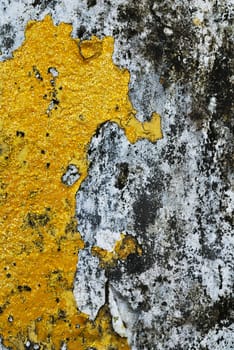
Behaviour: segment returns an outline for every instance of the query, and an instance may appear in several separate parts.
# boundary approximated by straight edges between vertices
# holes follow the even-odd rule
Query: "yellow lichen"
[[[78,310],[73,294],[73,283],[76,270],[77,254],[83,245],[80,235],[76,230],[75,207],[75,195],[88,172],[87,150],[91,139],[98,127],[106,121],[116,122],[125,132],[130,142],[134,142],[143,137],[153,142],[162,137],[160,126],[160,116],[154,113],[151,122],[141,123],[135,119],[135,112],[128,98],[129,72],[116,67],[112,62],[113,40],[110,36],[100,40],[93,36],[90,41],[81,42],[70,37],[72,26],[67,24],[54,25],[51,19],[48,15],[43,21],[32,21],[28,23],[23,44],[14,54],[12,59],[0,63],[1,122],[0,127],[0,254],[0,333],[3,337],[5,345],[15,350],[23,349],[27,339],[40,344],[41,349],[60,349],[62,342],[65,341],[69,350],[85,349],[90,346],[100,349],[108,349],[110,344],[115,349],[128,349],[127,341],[113,332],[107,306],[101,309],[96,320],[92,323],[86,315]],[[71,163],[79,169],[80,177],[73,186],[67,186],[60,180]]]
[[[193,24],[196,26],[202,26],[203,24],[201,20],[199,18],[195,17],[194,19],[193,17]]]
[[[92,247],[92,254],[96,256],[100,259],[100,265],[105,268],[114,266],[116,264],[117,260],[126,260],[129,255],[132,254],[142,255],[142,249],[137,242],[135,238],[130,235],[126,235],[122,233],[121,236],[120,240],[118,240],[115,244],[113,251],[108,251],[97,246]]]

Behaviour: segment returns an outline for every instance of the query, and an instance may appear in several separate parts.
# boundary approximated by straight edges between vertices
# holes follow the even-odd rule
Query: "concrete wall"
[[[0,31],[2,65],[12,57],[12,52],[22,45],[26,25],[29,20],[41,20],[50,13],[55,24],[63,22],[72,24],[72,37],[86,40],[95,34],[99,39],[110,35],[115,39],[113,61],[117,66],[128,69],[130,73],[129,97],[140,122],[148,122],[153,111],[160,114],[163,138],[154,143],[144,137],[133,144],[128,140],[122,128],[107,118],[90,140],[87,156],[90,162],[87,175],[83,179],[76,196],[76,206],[74,212],[81,237],[85,244],[84,248],[79,250],[73,293],[79,309],[91,319],[95,319],[103,306],[107,307],[112,318],[112,326],[115,333],[127,338],[129,348],[138,350],[163,349],[230,350],[234,348],[233,310],[233,255],[234,241],[232,227],[233,193],[231,187],[232,182],[233,122],[231,118],[233,73],[231,69],[232,42],[231,13],[234,4],[231,0],[165,1],[124,1],[73,0],[65,1],[4,1],[0,3],[1,23]],[[130,238],[132,250],[121,257],[117,256],[114,262],[100,264],[100,255],[93,254],[92,246],[111,252],[121,236]],[[39,344],[22,334],[23,343],[32,348],[39,345],[44,349],[50,348],[38,339]],[[84,349],[107,349],[111,344],[95,345],[95,338],[93,347],[84,345]],[[61,343],[66,349],[66,339],[61,338]]]

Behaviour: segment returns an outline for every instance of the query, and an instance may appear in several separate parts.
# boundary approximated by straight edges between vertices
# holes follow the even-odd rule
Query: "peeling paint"
[[[30,21],[25,32],[25,40],[21,47],[14,52],[13,58],[0,63],[1,87],[1,150],[0,154],[1,208],[0,269],[1,273],[0,294],[0,332],[7,347],[22,350],[29,341],[42,349],[59,349],[65,343],[69,350],[93,348],[100,349],[128,349],[127,341],[114,332],[108,306],[104,305],[99,311],[97,318],[93,322],[77,308],[73,292],[73,286],[78,252],[85,247],[77,228],[75,216],[75,196],[88,172],[89,164],[87,156],[90,141],[98,128],[109,120],[123,129],[128,140],[133,143],[144,137],[153,143],[162,137],[159,114],[153,113],[150,120],[142,123],[135,118],[136,112],[133,108],[128,96],[129,72],[114,65],[112,58],[114,41],[110,36],[101,40],[95,37],[83,42],[70,37],[72,26],[64,23],[55,26],[50,16],[41,21]],[[124,237],[121,243],[116,243],[116,255],[114,259],[124,259],[132,251],[141,252],[132,239]],[[127,246],[121,245],[126,240]]]

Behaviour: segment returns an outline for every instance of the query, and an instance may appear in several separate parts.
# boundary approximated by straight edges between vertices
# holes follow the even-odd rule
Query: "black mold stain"
[[[118,20],[123,23],[124,22],[129,25],[126,35],[129,39],[138,34],[142,25],[142,15],[144,14],[139,11],[139,5],[137,3],[133,4],[132,1],[129,1],[128,5],[120,5],[118,9]]]
[[[96,5],[97,4],[97,0],[87,0],[87,7],[90,8]]]
[[[162,207],[161,202],[162,191],[165,185],[163,182],[163,176],[158,170],[151,179],[151,181],[148,185],[141,193],[137,195],[137,199],[133,205],[133,211],[135,219],[135,229],[137,233],[142,234],[144,233],[150,224],[154,224],[157,213],[158,210]]]
[[[215,96],[217,105],[216,108],[216,112],[217,118],[224,117],[227,119],[225,124],[229,123],[228,122],[227,116],[229,116],[231,111],[233,100],[233,85],[231,81],[232,72],[231,65],[233,54],[231,51],[231,42],[230,45],[228,43],[225,48],[224,46],[217,52],[213,68],[210,74],[207,87],[206,94],[207,98],[206,103],[209,104],[209,98]]]
[[[147,233],[149,225],[154,224],[159,209],[162,206],[161,201],[162,192],[167,183],[164,179],[163,173],[162,175],[157,168],[154,173],[154,168],[151,169],[154,174],[151,179],[151,182],[143,189],[139,189],[139,193],[136,193],[136,199],[133,205],[134,225],[134,230],[137,234],[137,238],[140,243],[141,239],[144,242],[142,255],[134,254],[130,254],[125,261],[118,261],[115,267],[107,268],[106,273],[110,280],[120,280],[124,274],[130,275],[136,275],[145,271],[153,265],[158,257],[155,253],[155,240]],[[127,168],[126,163],[123,168]]]
[[[152,253],[153,243],[152,241],[152,245],[145,244],[144,247],[144,251],[142,255],[140,256],[136,254],[130,254],[127,258],[125,264],[124,262],[124,267],[126,271],[129,275],[142,273],[143,272],[149,269],[153,264],[155,260],[153,256],[149,253]]]
[[[148,239],[150,240],[146,243],[144,243],[144,247],[143,250],[142,255],[134,254],[130,254],[125,261],[122,262],[122,268],[125,273],[130,276],[135,275],[137,275],[146,271],[154,264],[155,260],[153,253],[154,248],[154,244],[153,240]]]
[[[79,39],[83,38],[83,37],[86,32],[86,27],[84,25],[80,25],[80,27],[78,29],[76,34]]]
[[[55,0],[34,0],[34,2],[32,4],[33,7],[39,7],[41,11],[45,10],[47,7],[54,8],[56,5],[57,1]]]
[[[122,189],[124,188],[127,182],[129,173],[129,167],[128,163],[122,163],[118,165],[119,169],[119,172],[118,177],[115,184],[115,187],[121,190]]]
[[[234,318],[233,314],[234,310],[234,298],[231,296],[222,296],[213,305],[204,307],[197,310],[197,312],[193,315],[192,322],[196,326],[197,330],[203,334],[207,334],[209,330],[217,325],[222,328],[223,326],[228,327],[234,322]]]
[[[190,77],[190,72],[196,72],[198,65],[191,54],[191,48],[196,44],[196,37],[194,34],[194,27],[191,20],[191,8],[181,5],[177,5],[173,8],[170,2],[165,1],[155,2],[151,0],[145,1],[143,5],[139,2],[131,1],[118,7],[118,19],[121,23],[126,24],[124,31],[124,35],[128,41],[134,39],[143,32],[147,33],[146,37],[143,42],[139,42],[139,48],[146,58],[152,62],[156,70],[158,70],[162,76],[162,84],[166,87],[170,81],[179,78],[186,82]],[[170,29],[170,35],[165,34],[165,29]]]
[[[189,117],[197,126],[199,130],[202,126],[203,121],[207,120],[209,115],[207,107],[204,102],[205,101],[197,101],[197,97],[194,97],[194,100],[196,100],[196,104],[194,101],[192,110],[189,114]]]
[[[219,132],[215,126],[215,122],[222,122],[223,126],[228,127],[232,133],[234,126],[232,117],[233,85],[231,81],[232,73],[232,59],[233,61],[232,39],[230,34],[227,29],[224,36],[222,45],[215,55],[215,61],[212,70],[205,77],[199,77],[199,86],[204,86],[205,90],[202,95],[194,90],[193,95],[193,109],[190,115],[191,120],[200,127],[202,126],[202,122],[211,118],[210,128],[210,132],[216,133],[216,140]],[[215,107],[212,113],[209,109],[211,98],[215,98]]]
[[[137,253],[132,253],[124,260],[118,260],[116,265],[113,267],[106,267],[106,275],[110,281],[116,281],[120,280],[125,274],[131,278],[131,276],[135,276],[146,271],[155,263],[156,257],[154,253],[154,240],[149,238],[148,237],[147,242],[145,239],[142,255],[138,255]]]
[[[6,49],[10,49],[14,44],[15,35],[14,28],[10,23],[9,23],[2,25],[0,28],[0,37],[2,37],[2,46]]]
[[[136,229],[138,230],[145,231],[149,225],[154,223],[156,215],[156,212],[159,208],[160,207],[157,202],[153,196],[154,195],[147,195],[145,192],[138,197],[138,201],[135,202],[133,206],[133,210],[135,215],[136,221]]]

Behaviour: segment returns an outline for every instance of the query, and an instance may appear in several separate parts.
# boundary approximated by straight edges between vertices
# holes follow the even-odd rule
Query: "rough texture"
[[[162,349],[230,350],[234,347],[233,306],[233,264],[232,197],[233,145],[232,94],[233,73],[231,64],[232,44],[231,11],[233,4],[231,0],[207,1],[149,1],[71,1],[1,2],[2,17],[1,32],[3,60],[22,43],[26,22],[30,19],[42,19],[49,11],[57,23],[64,21],[73,23],[73,35],[87,40],[93,33],[99,37],[110,35],[116,37],[114,62],[129,69],[131,74],[130,95],[139,120],[148,120],[153,110],[159,112],[162,118],[163,139],[154,145],[142,139],[133,145],[127,142],[121,129],[110,123],[103,126],[92,140],[89,152],[90,167],[88,175],[77,194],[77,208],[78,228],[86,242],[92,245],[98,244],[105,250],[111,249],[122,232],[135,237],[142,250],[142,254],[129,254],[125,260],[119,260],[115,266],[97,267],[97,257],[92,257],[88,246],[79,261],[84,274],[77,274],[77,280],[81,279],[85,290],[89,277],[95,286],[88,294],[84,307],[92,317],[103,303],[103,293],[107,294],[112,315],[118,315],[123,324],[114,324],[116,331],[128,337],[130,348],[139,350]],[[107,279],[108,291],[103,292],[103,284]],[[90,275],[86,266],[87,260],[92,271]]]
[[[43,21],[30,21],[25,32],[26,39],[20,48],[14,52],[13,58],[0,63],[0,73],[2,78],[1,93],[1,161],[0,165],[1,201],[1,236],[0,267],[6,273],[2,277],[0,293],[0,331],[6,344],[18,349],[24,349],[25,338],[35,342],[48,349],[58,348],[65,341],[69,349],[86,348],[91,344],[100,348],[118,347],[123,349],[127,347],[126,341],[115,335],[111,328],[105,330],[105,323],[109,324],[109,316],[102,320],[100,310],[105,303],[105,283],[104,272],[99,272],[99,260],[95,257],[96,265],[92,267],[92,235],[88,238],[82,233],[83,243],[77,230],[77,222],[75,216],[75,195],[87,175],[89,164],[87,157],[88,148],[92,137],[102,124],[109,122],[115,123],[124,130],[126,136],[132,143],[144,137],[153,142],[161,137],[160,116],[153,112],[151,121],[139,122],[135,117],[135,112],[128,97],[129,72],[112,64],[113,38],[107,37],[101,40],[93,36],[91,40],[82,41],[69,37],[73,26],[66,24],[54,25],[50,16],[46,16]],[[89,244],[89,250],[85,249],[79,252],[78,277],[74,292],[77,293],[78,311],[72,291],[76,268],[77,252],[84,247],[82,243]],[[96,292],[103,296],[101,305],[96,302]],[[95,322],[91,324],[81,311],[87,313]],[[85,304],[86,299],[94,305],[91,309]],[[97,278],[92,285],[92,273]],[[97,249],[103,248],[97,240]],[[84,271],[87,280],[83,281]],[[128,251],[132,253],[133,245]],[[10,317],[12,322],[6,322]]]

